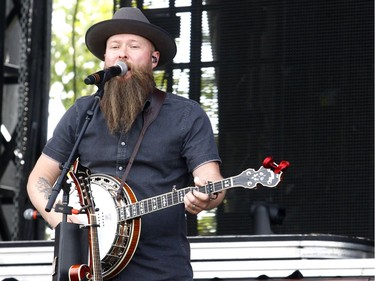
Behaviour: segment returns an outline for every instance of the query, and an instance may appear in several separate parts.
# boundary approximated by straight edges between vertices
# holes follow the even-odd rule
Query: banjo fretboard
[[[231,177],[218,181],[209,183],[200,187],[187,187],[180,189],[173,189],[171,192],[149,198],[124,206],[118,207],[117,209],[119,221],[123,221],[139,217],[149,213],[177,205],[184,202],[184,196],[190,191],[195,190],[209,195],[221,192],[221,191],[235,187],[254,188],[259,184],[270,187],[274,187],[280,182],[280,174],[276,174],[270,169],[262,167],[258,170],[248,169],[237,176]]]

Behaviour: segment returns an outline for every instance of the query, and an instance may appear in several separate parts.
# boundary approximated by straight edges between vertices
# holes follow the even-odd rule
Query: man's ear
[[[160,52],[159,51],[155,51],[153,52],[152,53],[151,58],[153,66],[153,68],[157,66],[160,56]]]

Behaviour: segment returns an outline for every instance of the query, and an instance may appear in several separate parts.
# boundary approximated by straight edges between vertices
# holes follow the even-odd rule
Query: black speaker
[[[72,265],[88,264],[88,228],[82,228],[81,225],[66,222],[62,222],[55,228],[55,243],[54,250],[53,271],[52,275],[53,277],[53,281],[69,281],[69,270]]]

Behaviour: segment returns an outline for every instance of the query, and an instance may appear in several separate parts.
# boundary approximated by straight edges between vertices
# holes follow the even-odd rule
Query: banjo
[[[121,187],[121,181],[117,178],[104,174],[90,174],[88,169],[80,165],[77,161],[69,172],[70,177],[79,194],[84,194],[89,189],[95,202],[96,210],[95,210],[99,248],[103,279],[106,280],[117,275],[125,268],[132,258],[136,250],[140,236],[141,230],[141,216],[183,203],[185,194],[193,190],[208,194],[216,194],[231,188],[238,187],[253,189],[259,184],[266,187],[276,187],[281,180],[283,172],[289,165],[289,161],[282,161],[278,164],[274,163],[271,157],[264,158],[263,165],[257,171],[251,168],[247,169],[237,176],[230,177],[198,187],[187,187],[180,189],[173,189],[170,192],[146,199],[138,201],[133,191],[126,183]],[[123,195],[119,201],[116,197],[119,188],[123,188]]]

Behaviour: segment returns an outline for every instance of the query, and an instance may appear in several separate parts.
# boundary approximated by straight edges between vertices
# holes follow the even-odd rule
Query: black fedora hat
[[[112,19],[103,21],[93,25],[87,30],[85,39],[88,49],[98,58],[103,61],[106,48],[106,43],[108,38],[116,34],[133,34],[141,36],[147,39],[153,43],[157,51],[160,52],[159,64],[157,65],[161,66],[172,60],[175,55],[177,50],[175,42],[172,36],[165,30],[155,25],[151,24],[142,12],[138,8],[124,7],[115,12]]]

